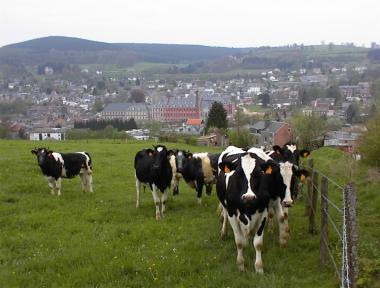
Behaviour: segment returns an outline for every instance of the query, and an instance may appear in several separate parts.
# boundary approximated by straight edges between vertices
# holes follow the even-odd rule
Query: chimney
[[[196,97],[196,110],[197,118],[199,119],[201,118],[200,111],[201,111],[200,108],[199,93],[199,91],[197,90],[195,91]]]

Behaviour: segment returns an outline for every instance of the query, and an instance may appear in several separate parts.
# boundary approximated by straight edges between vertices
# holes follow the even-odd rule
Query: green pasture
[[[218,202],[214,188],[211,196],[204,195],[202,205],[197,205],[195,192],[180,182],[180,195],[170,197],[165,217],[160,221],[155,221],[155,210],[150,190],[142,193],[140,209],[135,208],[135,189],[133,161],[136,152],[145,147],[149,147],[154,143],[146,142],[131,143],[112,141],[93,141],[40,142],[20,141],[0,141],[0,287],[277,287],[339,287],[339,282],[331,265],[325,268],[319,267],[319,234],[311,235],[307,233],[307,221],[302,200],[298,201],[290,213],[291,240],[286,248],[281,248],[278,243],[278,233],[271,234],[267,231],[264,237],[264,251],[263,256],[265,275],[257,275],[254,271],[254,251],[253,244],[245,250],[246,272],[240,273],[236,264],[236,250],[231,229],[226,240],[220,240],[220,221],[217,215]],[[87,151],[92,155],[94,175],[94,194],[81,193],[79,178],[62,180],[62,197],[50,196],[47,181],[43,178],[34,155],[29,151],[37,146],[46,146],[58,152]],[[364,177],[359,184],[367,188],[361,190],[359,210],[361,235],[361,268],[365,269],[361,287],[375,287],[375,281],[379,263],[379,178],[371,181]],[[326,159],[319,150],[314,153],[317,165],[326,171],[339,165],[344,165],[338,152],[328,150]],[[187,148],[194,152],[207,151],[205,147],[187,146],[183,144],[167,143],[167,148]],[[339,175],[339,169],[333,169],[338,181],[346,182]],[[362,170],[360,175],[369,176]]]

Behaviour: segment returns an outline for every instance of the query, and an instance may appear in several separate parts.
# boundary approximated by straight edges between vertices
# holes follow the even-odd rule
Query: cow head
[[[53,153],[49,148],[39,147],[41,148],[36,148],[33,150],[31,150],[31,153],[36,155],[37,157],[38,164],[39,166],[43,166],[49,158],[47,157],[52,157],[52,153]]]
[[[285,207],[292,207],[293,203],[292,195],[295,195],[295,189],[294,185],[296,175],[302,179],[308,176],[308,171],[299,168],[299,156],[306,157],[310,155],[310,151],[306,150],[301,150],[301,152],[298,150],[296,144],[292,143],[288,143],[282,148],[279,146],[273,146],[274,153],[272,157],[274,159],[278,162],[280,166],[280,170],[286,189],[285,197],[282,202]]]
[[[164,145],[156,145],[158,146],[154,146],[153,156],[154,158],[152,166],[153,170],[158,171],[162,169],[163,163],[168,163],[168,158],[170,154],[168,153],[170,153]]]
[[[178,150],[174,152],[174,153],[176,165],[176,169],[178,173],[182,173],[185,167],[186,163],[187,160],[192,158],[192,153],[188,152],[190,151],[180,150]]]
[[[226,177],[226,190],[230,179],[234,181],[234,189],[238,190],[239,195],[241,195],[241,200],[248,202],[253,200],[257,197],[256,192],[258,188],[259,178],[262,174],[262,170],[257,160],[252,153],[241,153],[243,154],[226,155],[222,161],[218,165],[220,170]]]

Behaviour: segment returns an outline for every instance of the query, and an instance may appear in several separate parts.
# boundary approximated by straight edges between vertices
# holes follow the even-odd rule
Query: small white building
[[[65,140],[65,133],[63,129],[59,128],[39,128],[41,129],[37,129],[29,133],[29,139],[33,141],[52,140]]]

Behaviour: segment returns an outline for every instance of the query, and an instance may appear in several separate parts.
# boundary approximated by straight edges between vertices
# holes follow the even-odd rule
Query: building
[[[141,121],[150,120],[149,105],[145,103],[109,103],[104,109],[101,113],[101,118],[106,119],[119,119],[128,120],[132,118],[136,121]]]
[[[371,94],[370,84],[367,82],[359,82],[358,85],[345,85],[339,86],[339,91],[340,89],[341,94],[346,100],[351,101],[356,98],[359,99],[363,100],[367,100],[372,97]]]
[[[324,146],[331,146],[339,148],[341,150],[348,152],[352,152],[356,151],[360,138],[362,134],[360,133],[355,133],[343,131],[330,131],[332,132],[328,132],[327,136],[324,140]]]
[[[263,146],[268,149],[272,149],[272,146],[277,145],[282,146],[291,141],[293,136],[291,128],[289,124],[285,122],[271,121],[259,121],[253,125],[249,127],[250,133],[256,137],[257,141],[257,145]]]
[[[36,129],[29,133],[29,139],[33,141],[52,140],[65,140],[65,134],[64,129],[60,128],[39,128],[41,129]]]

